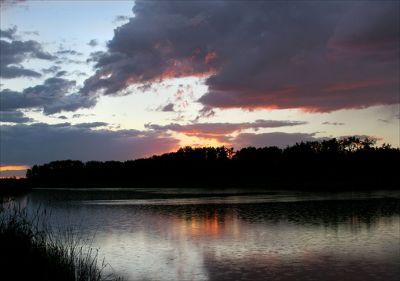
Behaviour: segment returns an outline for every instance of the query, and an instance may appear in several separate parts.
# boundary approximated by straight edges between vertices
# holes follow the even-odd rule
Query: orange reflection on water
[[[210,235],[214,236],[219,234],[220,228],[220,222],[218,218],[218,214],[214,213],[211,217],[207,215],[202,217],[200,217],[193,215],[189,218],[188,223],[189,225],[190,223],[190,232],[191,236],[204,235]],[[182,222],[185,223],[185,221]]]
[[[172,221],[172,231],[174,236],[188,236],[192,238],[212,237],[227,236],[237,236],[240,234],[239,227],[239,220],[234,214],[230,213],[226,213],[222,214],[215,211],[211,213],[206,212],[201,214],[194,212],[187,214],[183,217],[175,217]]]

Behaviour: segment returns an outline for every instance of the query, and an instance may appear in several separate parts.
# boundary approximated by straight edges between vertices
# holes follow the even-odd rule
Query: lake
[[[400,192],[393,191],[339,193],[307,193],[283,191],[264,192],[259,190],[231,189],[216,192],[200,189],[143,189],[49,190],[41,189],[19,198],[20,205],[34,211],[40,206],[50,211],[49,223],[55,228],[73,227],[80,237],[92,240],[91,245],[99,250],[100,256],[105,258],[115,272],[128,280],[360,280],[397,280],[400,275]]]

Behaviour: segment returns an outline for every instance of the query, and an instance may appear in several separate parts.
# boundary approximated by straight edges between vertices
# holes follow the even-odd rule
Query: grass
[[[104,260],[99,260],[98,250],[84,244],[74,234],[72,229],[63,232],[62,235],[58,235],[49,228],[44,219],[49,216],[45,210],[38,210],[35,214],[28,216],[27,212],[17,207],[2,208],[0,204],[0,280],[38,280],[45,281],[49,280],[66,281],[91,281],[114,280],[122,280],[111,274],[106,274],[105,271],[109,266]]]

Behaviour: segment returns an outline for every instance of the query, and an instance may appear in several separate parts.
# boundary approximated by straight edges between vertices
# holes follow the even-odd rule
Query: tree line
[[[184,147],[175,152],[158,155],[146,158],[122,162],[118,161],[94,161],[84,162],[73,160],[54,161],[43,165],[36,165],[27,171],[27,180],[30,186],[63,187],[199,187],[220,188],[236,186],[247,187],[286,188],[292,189],[301,188],[361,189],[376,188],[395,188],[398,181],[398,173],[397,169],[400,153],[399,148],[393,148],[388,145],[376,146],[375,140],[350,137],[343,139],[333,139],[320,141],[302,142],[285,148],[271,147],[258,148],[252,147],[243,148],[236,151],[232,148],[223,147],[204,147],[200,148]]]

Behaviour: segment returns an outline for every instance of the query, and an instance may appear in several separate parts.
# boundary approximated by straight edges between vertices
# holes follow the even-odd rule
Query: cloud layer
[[[250,146],[257,147],[275,146],[283,148],[297,143],[311,141],[319,141],[327,138],[315,136],[318,133],[302,133],[298,132],[292,133],[288,133],[279,131],[264,133],[256,132],[260,129],[271,128],[278,128],[292,126],[298,126],[307,124],[307,122],[301,121],[275,120],[257,120],[254,122],[232,123],[200,123],[184,124],[184,125],[173,123],[165,125],[150,124],[146,124],[145,128],[161,133],[172,132],[184,134],[191,137],[196,137],[202,139],[215,140],[222,144],[233,147],[237,149]],[[367,136],[359,136],[364,139]]]
[[[153,132],[146,132],[134,130],[122,130],[118,131],[100,130],[90,130],[90,128],[102,126],[106,123],[97,122],[92,124],[88,123],[84,124],[72,125],[65,123],[54,125],[50,125],[42,123],[37,123],[30,125],[19,124],[14,126],[2,125],[0,153],[2,163],[10,163],[39,164],[55,160],[68,159],[76,159],[85,161],[94,160],[126,160],[163,153],[174,150],[178,147],[178,140],[164,134],[157,134]]]
[[[68,123],[62,123],[50,125],[42,123],[8,125],[2,125],[1,144],[0,149],[1,163],[20,163],[29,165],[64,159],[76,159],[85,161],[94,160],[104,161],[109,160],[117,160],[121,161],[154,155],[176,150],[179,146],[179,141],[164,130],[181,131],[190,134],[181,127],[172,124],[163,128],[160,126],[151,128],[152,130],[141,131],[137,130],[125,130],[111,131],[102,127],[109,125],[103,122],[95,122],[93,123],[83,123],[72,125]],[[234,137],[225,136],[225,140],[236,148],[248,146],[255,146],[260,147],[273,145],[282,147],[302,141],[317,140],[314,134],[290,133],[275,132],[258,134],[250,133],[241,133]],[[222,132],[218,128],[224,126],[229,128],[225,130],[226,134],[246,128],[254,128],[263,127],[263,122],[267,125],[268,121],[258,122],[253,123],[231,124],[215,124],[208,127],[206,123],[198,126],[198,132],[193,133],[200,137],[204,137],[215,132]],[[215,138],[223,138],[223,135],[217,136],[211,135]],[[271,124],[273,128],[279,124]]]
[[[369,107],[373,105],[398,103],[399,64],[398,25],[399,3],[390,1],[380,2],[361,1],[353,2],[324,2],[312,1],[299,3],[295,1],[284,2],[268,1],[253,2],[227,1],[191,1],[183,5],[178,1],[137,1],[133,9],[135,17],[115,30],[114,38],[108,42],[108,51],[93,53],[91,60],[95,62],[96,73],[85,82],[82,92],[87,94],[101,90],[106,94],[115,94],[132,84],[153,82],[173,77],[210,76],[207,80],[208,92],[198,101],[207,107],[232,108],[301,108],[308,111],[327,112],[340,109]]]
[[[51,114],[59,112],[63,110],[72,111],[81,108],[93,107],[96,103],[95,97],[90,97],[78,94],[79,93],[68,94],[75,88],[75,83],[76,82],[60,78],[49,78],[44,81],[44,83],[36,86],[26,88],[21,92],[12,91],[8,89],[2,90],[0,93],[0,111],[7,111],[28,108],[42,108],[45,114]]]
[[[274,132],[269,133],[263,133],[259,134],[249,133],[243,133],[231,139],[237,148],[241,148],[250,146],[257,147],[276,146],[282,148],[293,145],[297,143],[311,141],[315,141],[322,140],[322,138],[316,137],[314,133],[296,133]]]
[[[0,110],[0,122],[18,123],[22,123],[31,122],[34,120],[31,118],[27,117],[21,112],[17,110],[4,111]]]
[[[307,124],[307,122],[300,121],[270,120],[257,120],[254,122],[232,123],[196,123],[183,125],[172,123],[167,125],[147,124],[144,126],[148,129],[161,132],[170,131],[184,134],[188,136],[192,136],[201,138],[214,139],[218,140],[222,142],[229,140],[229,135],[235,132],[240,132],[244,130],[249,129],[257,130],[263,128],[273,128],[291,126],[295,126]]]
[[[0,40],[0,77],[5,78],[32,77],[40,77],[41,74],[33,70],[27,69],[20,65],[24,61],[28,59],[55,60],[56,57],[44,51],[40,43],[36,41],[32,40],[25,41],[15,40],[15,36],[16,28],[12,28],[7,30],[0,30],[0,38],[6,38],[12,41]]]

